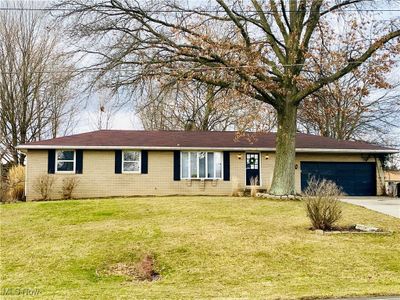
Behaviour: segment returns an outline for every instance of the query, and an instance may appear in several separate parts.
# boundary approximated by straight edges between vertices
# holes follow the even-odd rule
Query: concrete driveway
[[[385,214],[396,217],[396,218],[400,218],[400,198],[378,197],[345,197],[341,199],[344,203],[345,202],[357,205]]]

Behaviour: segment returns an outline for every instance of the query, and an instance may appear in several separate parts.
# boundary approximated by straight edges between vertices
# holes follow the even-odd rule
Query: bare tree
[[[17,151],[16,145],[46,137],[55,137],[63,131],[68,132],[75,108],[71,103],[72,96],[69,90],[73,72],[73,67],[69,61],[71,57],[64,52],[59,32],[47,26],[43,13],[29,9],[34,7],[34,2],[4,2],[3,6],[11,9],[0,11],[0,115],[1,147],[6,153],[2,156],[15,163],[24,164],[24,155]],[[68,124],[65,128],[63,124]]]
[[[391,75],[399,65],[394,59],[393,54],[399,53],[400,48],[393,48],[391,54],[384,51],[377,53],[358,68],[347,74],[338,80],[328,84],[306,98],[300,105],[299,122],[300,130],[342,140],[360,140],[378,142],[382,143],[385,135],[400,125],[398,121],[400,117],[400,82],[397,77]],[[319,73],[334,68],[339,68],[347,58],[340,53],[334,51],[334,45],[338,42],[336,34],[326,29],[324,33],[324,43],[320,47],[314,70],[309,76],[314,80],[318,80]],[[359,27],[358,23],[352,26]],[[354,37],[349,36],[350,40]]]
[[[346,81],[329,85],[329,87],[322,90],[303,102],[300,108],[299,118],[300,130],[310,133],[329,137],[342,140],[359,140],[372,142],[380,144],[385,144],[385,139],[386,135],[399,126],[398,118],[400,118],[400,106],[395,103],[399,101],[399,95],[394,91],[388,91],[384,92],[380,95],[376,93],[370,97],[356,92],[357,89]]]
[[[63,8],[63,17],[69,17],[68,24],[75,20],[73,35],[80,39],[85,38],[92,46],[88,53],[97,54],[99,59],[94,66],[101,69],[99,76],[107,79],[110,85],[116,88],[128,85],[136,85],[153,78],[190,82],[194,80],[232,91],[240,98],[244,96],[272,105],[277,113],[276,159],[271,190],[272,194],[292,194],[295,190],[295,139],[298,107],[305,98],[356,69],[377,52],[386,50],[391,54],[389,47],[397,43],[400,35],[399,24],[394,17],[392,22],[382,22],[367,12],[369,18],[361,18],[355,11],[373,9],[378,1],[360,0],[338,1],[314,0],[270,0],[232,1],[216,0],[215,4],[205,3],[196,7],[176,1],[142,1],[118,0],[89,2],[81,0],[64,0],[58,7]],[[347,34],[337,33],[338,41],[333,50],[345,58],[340,65],[318,73],[317,77],[310,77],[309,72],[314,70],[326,29],[342,28],[336,21],[339,16]],[[113,76],[108,70],[119,71],[120,76]],[[352,23],[361,23],[361,26],[353,27]]]
[[[112,128],[113,122],[115,118],[119,111],[126,108],[127,104],[131,104],[129,100],[124,99],[125,97],[117,93],[110,89],[101,86],[97,86],[90,90],[88,104],[89,126],[94,130],[99,130],[108,129]]]
[[[230,130],[247,131],[245,130],[264,131],[271,131],[276,124],[276,117],[272,108],[267,109],[268,104],[258,102],[251,98],[239,99],[228,90],[194,81],[194,82],[183,85],[178,82],[171,86],[160,86],[152,81],[145,86],[145,90],[142,95],[142,100],[138,105],[139,116],[141,120],[143,127],[148,130],[194,130],[198,131],[219,130],[219,131]]]

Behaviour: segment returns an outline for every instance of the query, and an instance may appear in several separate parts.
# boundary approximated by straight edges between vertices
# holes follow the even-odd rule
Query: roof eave
[[[93,146],[65,145],[21,145],[16,148],[22,151],[23,150],[30,150],[63,149],[72,149],[95,150],[103,150],[126,149],[136,149],[159,150],[198,150],[243,151],[256,151],[275,152],[277,148],[255,147],[187,147],[177,146],[173,147],[167,146],[128,146],[124,145],[108,146]],[[375,153],[380,154],[399,153],[400,150],[394,149],[340,149],[318,148],[296,148],[296,152],[301,153]]]

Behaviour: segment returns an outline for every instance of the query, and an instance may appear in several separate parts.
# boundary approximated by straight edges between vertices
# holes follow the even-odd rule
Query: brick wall
[[[148,174],[114,174],[115,155],[114,151],[100,150],[84,150],[83,159],[83,174],[50,174],[56,178],[51,196],[54,200],[62,197],[61,192],[62,180],[67,177],[72,176],[79,178],[79,183],[73,195],[74,198],[144,195],[230,195],[232,188],[232,180],[238,180],[240,187],[245,187],[245,152],[230,152],[230,158],[231,164],[230,169],[231,181],[218,180],[214,181],[183,180],[173,181],[173,151],[148,151]],[[47,160],[48,152],[44,150],[29,150],[27,157],[27,172],[26,193],[28,201],[41,198],[34,188],[34,182],[41,174],[47,174]],[[297,154],[296,163],[300,166],[300,161],[363,161],[361,155],[345,154]],[[260,173],[261,188],[267,189],[271,186],[273,168],[275,159],[274,153],[262,152],[260,158],[261,175]],[[300,167],[296,172],[296,190],[300,193]],[[377,191],[382,192],[383,180],[377,179]],[[241,153],[241,160],[237,157]],[[384,173],[378,171],[378,175]]]

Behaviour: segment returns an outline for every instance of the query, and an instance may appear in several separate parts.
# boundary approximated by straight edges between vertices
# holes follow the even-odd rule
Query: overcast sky
[[[76,133],[86,131],[95,130],[95,121],[99,112],[99,101],[98,96],[92,94],[86,102],[85,108],[80,113],[79,122],[74,131]],[[115,129],[142,129],[140,121],[133,111],[133,104],[126,106],[113,114],[110,128]],[[379,5],[379,9],[391,9],[400,10],[400,2],[390,1],[390,5],[388,5],[388,1],[376,1]],[[395,16],[399,16],[400,20],[400,11],[391,12],[387,11],[379,13],[380,17],[384,19],[391,19]],[[397,74],[400,74],[400,65],[394,71],[390,77],[392,77],[394,83],[395,79],[398,83],[399,78]],[[400,145],[400,129],[397,129],[396,131],[399,145]],[[399,125],[400,123],[400,115],[399,117]]]

